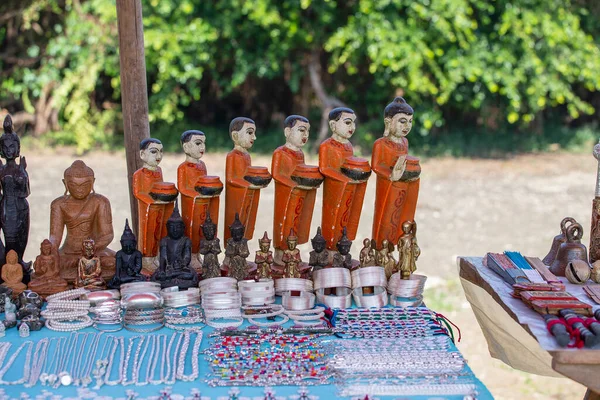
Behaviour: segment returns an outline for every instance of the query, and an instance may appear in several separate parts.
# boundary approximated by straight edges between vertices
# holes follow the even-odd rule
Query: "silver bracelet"
[[[313,282],[309,280],[305,279],[297,278],[284,278],[275,280],[275,289],[276,295],[281,296],[286,292],[292,291],[309,292],[313,292]]]
[[[325,289],[323,288],[317,290],[315,294],[318,303],[323,304],[331,308],[336,309],[344,309],[352,307],[352,290],[347,287],[337,287],[335,288],[326,288],[333,290],[336,294],[325,294]]]
[[[374,294],[370,295],[363,295],[362,287],[354,288],[352,295],[357,307],[362,308],[380,308],[385,306],[388,302],[388,296],[387,292],[384,287],[380,286],[374,286]]]
[[[317,291],[321,289],[342,287],[351,288],[351,274],[349,270],[345,268],[324,268],[313,272],[314,289]]]
[[[291,292],[282,292],[282,303],[283,307],[287,310],[305,310],[313,308],[315,303],[315,295],[311,293],[307,292],[300,292],[300,296],[295,296],[291,295]]]
[[[352,280],[352,288],[355,289],[361,287],[375,287],[379,286],[385,288],[387,285],[387,281],[384,268],[377,266],[372,266],[370,267],[365,267],[354,270],[351,274]]]
[[[236,279],[229,277],[214,277],[216,278],[211,278],[200,281],[199,287],[201,294],[221,291],[226,290],[232,290],[237,291],[238,287],[238,284]]]
[[[420,296],[422,296],[427,277],[423,275],[411,274],[409,279],[402,279],[400,273],[396,273],[391,276],[387,285],[387,292],[396,297],[413,298]]]

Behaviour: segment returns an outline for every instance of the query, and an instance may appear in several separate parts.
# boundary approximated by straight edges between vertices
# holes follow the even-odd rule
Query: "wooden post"
[[[122,106],[128,178],[130,193],[130,204],[133,230],[138,237],[138,213],[136,200],[133,195],[132,180],[133,173],[143,165],[139,155],[139,144],[142,139],[149,137],[148,104],[142,14],[141,0],[116,0],[118,23]]]

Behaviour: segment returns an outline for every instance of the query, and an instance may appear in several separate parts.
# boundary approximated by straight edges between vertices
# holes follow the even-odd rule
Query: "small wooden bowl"
[[[266,167],[251,166],[247,169],[247,173],[244,177],[245,180],[256,186],[265,187],[270,183],[272,179],[271,175]]]
[[[150,192],[150,196],[156,201],[171,202],[175,200],[178,195],[178,191],[174,183],[166,182],[158,182],[153,184]]]
[[[406,168],[400,180],[403,181],[412,181],[416,180],[420,177],[421,169],[419,162],[419,158],[411,156],[407,156],[406,163]]]
[[[302,164],[297,166],[292,174],[291,179],[300,185],[310,187],[316,188],[320,186],[324,179],[324,178],[320,172],[318,166],[313,166]]]
[[[199,178],[195,185],[195,189],[200,195],[207,196],[218,196],[222,192],[223,188],[223,184],[218,176],[204,176]]]
[[[371,173],[371,169],[367,160],[361,158],[355,157],[348,157],[341,168],[341,172],[348,177],[356,181],[366,181],[370,177]]]

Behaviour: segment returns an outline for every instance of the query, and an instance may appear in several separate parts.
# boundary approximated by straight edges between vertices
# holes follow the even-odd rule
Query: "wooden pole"
[[[142,139],[149,137],[148,104],[143,29],[141,0],[116,0],[119,39],[121,90],[123,117],[128,179],[130,192],[130,203],[132,222],[131,226],[138,238],[138,216],[137,203],[133,194],[132,181],[133,173],[143,165],[139,155],[139,144]]]

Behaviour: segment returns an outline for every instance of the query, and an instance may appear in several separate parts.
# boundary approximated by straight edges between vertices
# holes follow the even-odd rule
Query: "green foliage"
[[[247,114],[260,121],[263,130],[274,136],[283,115],[297,112],[298,103],[308,104],[310,114],[319,117],[319,101],[303,101],[302,97],[315,95],[308,74],[310,60],[316,59],[321,67],[320,79],[327,94],[355,108],[365,125],[358,130],[358,143],[365,153],[382,130],[381,111],[395,95],[402,94],[415,109],[416,123],[410,146],[435,153],[448,144],[481,140],[480,130],[489,132],[485,139],[510,143],[516,131],[532,139],[528,149],[552,141],[555,133],[528,135],[534,130],[539,131],[541,118],[549,115],[561,127],[592,113],[600,84],[600,49],[593,36],[597,29],[598,7],[584,1],[562,0],[327,0],[229,0],[198,2],[190,0],[142,0],[143,7],[150,114],[153,132],[177,136],[191,125],[218,126],[217,145],[227,144],[226,125],[232,116]],[[11,19],[19,32],[16,36],[0,23],[0,50],[20,58],[0,57],[0,108],[48,117],[57,111],[61,130],[52,136],[61,142],[74,143],[81,152],[100,144],[114,143],[121,124],[117,18],[114,0],[30,0],[19,5],[24,11]],[[560,135],[569,135],[571,130],[552,129]],[[448,133],[461,131],[464,140]]]

